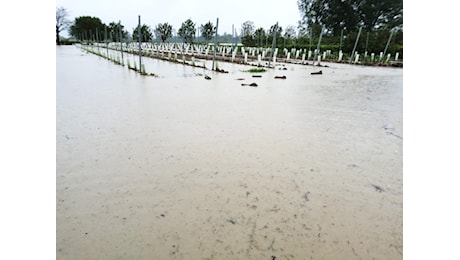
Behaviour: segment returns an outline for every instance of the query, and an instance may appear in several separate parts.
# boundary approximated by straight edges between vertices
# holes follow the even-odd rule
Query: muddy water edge
[[[403,70],[399,68],[364,67],[329,63],[321,75],[310,75],[319,68],[291,64],[279,65],[255,78],[245,71],[251,66],[220,63],[220,67],[230,72],[225,74],[157,60],[146,60],[147,69],[159,77],[141,76],[133,71],[72,46],[58,46],[56,50],[56,153],[56,247],[57,259],[403,259]],[[254,81],[259,87],[240,86]],[[273,79],[284,74],[287,79]],[[208,75],[213,79],[205,80],[203,75]]]

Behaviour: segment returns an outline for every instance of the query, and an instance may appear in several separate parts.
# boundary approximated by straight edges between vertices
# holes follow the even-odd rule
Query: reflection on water
[[[262,74],[262,78],[252,78],[246,71],[250,66],[218,63],[230,73],[224,74],[168,62],[144,58],[147,72],[158,74],[158,78],[141,76],[135,72],[72,46],[56,47],[57,167],[57,259],[202,259],[306,259],[352,259],[356,258],[402,259],[402,92],[402,69],[379,68],[331,64],[323,69],[323,75],[309,75],[318,68],[287,64],[287,70],[270,70]],[[240,84],[256,82],[258,87],[245,87]],[[203,75],[210,75],[213,80],[205,80]],[[273,79],[284,74],[288,79]],[[374,186],[382,187],[383,192],[378,192]]]

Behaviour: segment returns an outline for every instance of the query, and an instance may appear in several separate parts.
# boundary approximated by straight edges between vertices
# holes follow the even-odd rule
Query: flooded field
[[[396,259],[402,259],[403,247],[403,69],[368,67],[329,63],[323,68],[290,64],[279,65],[255,78],[243,71],[254,67],[219,62],[220,68],[227,70],[227,74],[145,58],[146,70],[159,76],[147,77],[92,54],[86,53],[74,46],[56,47],[56,154],[56,218],[57,222],[56,245],[57,259]],[[240,86],[254,81],[259,87]],[[321,69],[324,75],[309,75]],[[205,80],[203,75],[209,75],[213,80]],[[284,75],[288,79],[273,79]]]

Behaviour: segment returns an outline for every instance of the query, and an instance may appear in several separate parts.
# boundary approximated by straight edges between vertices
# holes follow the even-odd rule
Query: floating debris
[[[371,184],[375,189],[378,193],[379,191],[379,193],[384,192],[384,189],[377,185]]]
[[[278,79],[284,79],[288,78],[284,75],[282,76],[276,76],[273,78]]]
[[[258,85],[256,83],[246,84],[242,83],[241,86],[246,86],[257,87]]]
[[[204,78],[207,80],[211,80],[211,77],[207,75],[206,74]]]
[[[228,73],[229,72],[222,69],[216,68],[215,71],[224,73]]]
[[[141,72],[141,75],[145,76],[149,76],[158,77],[157,75],[153,73],[149,73]]]
[[[309,201],[308,194],[310,194],[310,192],[306,192],[303,197],[306,201]]]
[[[236,221],[231,218],[226,221],[230,222],[232,224],[236,224]]]
[[[322,70],[321,70],[317,72],[311,72],[311,75],[322,75]]]

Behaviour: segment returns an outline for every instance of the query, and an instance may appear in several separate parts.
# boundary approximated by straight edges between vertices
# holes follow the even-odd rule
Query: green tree
[[[359,20],[359,16],[356,12],[355,0],[343,0],[345,1],[337,0],[329,0],[329,3],[325,3],[329,6],[328,7],[323,14],[323,20],[329,33],[333,35],[340,35],[341,30],[343,27],[354,28],[358,26]],[[384,0],[378,0],[381,1],[386,1]]]
[[[254,40],[256,41],[256,45],[259,47],[263,46],[263,45],[265,41],[266,33],[265,35],[265,30],[261,27],[254,32]]]
[[[286,28],[284,35],[287,38],[292,38],[296,36],[296,34],[295,27],[291,25],[288,25]]]
[[[178,31],[178,35],[183,39],[185,43],[193,43],[195,36],[196,31],[195,27],[195,23],[190,19],[187,19],[185,22],[184,21]]]
[[[59,45],[60,45],[60,32],[68,28],[71,22],[68,19],[68,13],[66,9],[62,7],[58,7],[60,8],[56,8],[56,44]]]
[[[275,32],[276,31],[276,36],[279,37],[282,35],[282,31],[283,31],[282,27],[278,25],[278,26],[275,24],[270,27],[268,35],[269,35],[269,38],[273,38],[273,35]],[[276,26],[276,29],[275,28]]]
[[[140,28],[141,36],[141,41],[144,42],[148,42],[152,40],[153,39],[153,35],[151,29],[148,25],[143,24]],[[133,40],[138,41],[138,35],[139,27],[135,27],[133,31]]]
[[[376,54],[384,50],[385,48],[391,32],[391,29],[386,28],[376,29],[369,32],[369,39],[367,49],[366,48],[366,39],[367,33],[361,32],[361,40],[358,42],[357,49],[358,52],[363,52],[366,50],[370,53],[374,52]],[[402,31],[395,31],[392,37],[387,53],[393,52],[393,55],[397,51],[401,52],[400,50],[396,50],[397,46],[402,46],[403,42],[402,41]],[[358,32],[352,32],[346,45],[348,52],[351,52]]]
[[[298,5],[302,18],[302,23],[311,28],[315,25],[324,26],[333,35],[337,36],[341,33],[341,29],[345,27],[350,28],[354,28],[361,26],[368,30],[373,30],[385,27],[402,27],[402,10],[403,4],[402,0],[381,0],[377,1],[367,0],[298,0]]]
[[[284,33],[284,39],[283,48],[290,45],[293,38],[295,38],[296,34],[294,26],[290,25],[288,25]]]
[[[201,34],[205,40],[209,42],[211,40],[214,35],[216,31],[216,27],[209,21],[205,24],[200,26]]]
[[[276,24],[271,26],[268,32],[268,44],[271,48],[272,44],[273,38],[275,31],[276,33],[276,46],[274,47],[282,47],[283,43],[284,43],[282,35],[282,31],[283,31],[282,27]]]
[[[324,25],[332,34],[340,33],[342,27],[353,28],[357,26],[359,21],[359,16],[357,11],[356,0],[298,0],[298,6],[302,16],[302,23],[306,23],[308,27],[313,28],[313,27],[320,28]],[[309,32],[312,33],[317,34],[320,32]],[[387,0],[380,0],[385,1]]]
[[[365,29],[371,30],[380,28],[385,27],[389,27],[390,29],[394,27],[401,27],[403,22],[402,20],[403,12],[403,0],[388,0],[372,1],[358,0],[356,5],[360,20],[363,25]]]
[[[299,25],[299,27],[303,26],[304,27],[305,34],[311,34],[311,25],[314,24],[319,24],[321,23],[322,13],[321,15],[322,10],[320,9],[321,5],[317,3],[323,0],[298,0],[298,7],[301,14],[302,19]]]
[[[247,21],[243,23],[241,29],[241,43],[246,46],[253,46],[254,44],[254,37],[255,27],[253,22],[251,21]]]
[[[99,35],[103,35],[105,27],[105,24],[102,23],[100,19],[96,17],[85,16],[82,16],[75,18],[74,24],[70,26],[70,35],[71,35],[80,40],[86,39],[87,40],[96,39],[96,31],[97,31]],[[99,36],[98,35],[99,39],[103,39]]]
[[[120,23],[111,22],[107,27],[107,36],[111,41],[116,42],[120,41],[119,39],[120,31],[121,29],[121,35],[122,39],[127,39],[128,37],[128,31],[125,30],[123,25]]]
[[[172,27],[170,24],[166,23],[159,23],[156,27],[154,31],[155,34],[157,38],[160,38],[162,42],[164,42],[169,38],[172,36]]]

